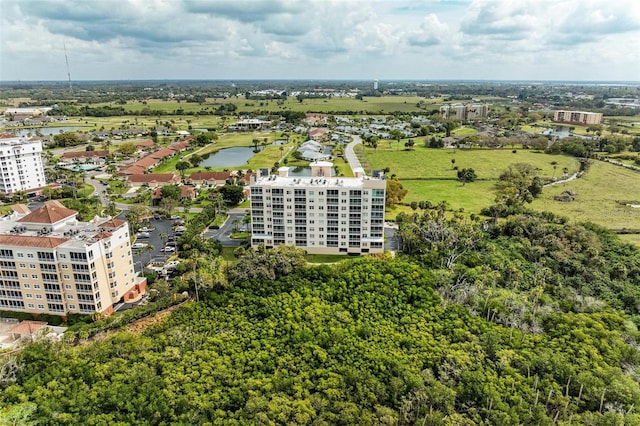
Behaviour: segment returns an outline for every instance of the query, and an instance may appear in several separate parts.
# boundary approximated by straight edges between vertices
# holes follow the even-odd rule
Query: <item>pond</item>
[[[32,136],[35,136],[37,131],[44,136],[56,135],[62,132],[73,131],[79,130],[88,129],[87,127],[73,126],[61,126],[57,127],[52,127],[30,128],[22,128],[18,130],[10,130],[18,136],[28,136],[30,132]]]
[[[222,167],[229,167],[246,165],[246,164],[255,154],[254,147],[233,147],[231,148],[226,148],[216,152],[203,159],[199,166]],[[258,151],[261,151],[265,147],[258,146]]]
[[[251,147],[236,147],[221,149],[221,150],[204,157],[204,160],[198,166],[223,167],[229,167],[246,165],[249,160],[256,154],[255,149],[252,145]],[[285,140],[277,140],[270,144],[273,145],[284,145],[288,142]],[[263,150],[265,146],[259,145],[257,149],[258,152]]]

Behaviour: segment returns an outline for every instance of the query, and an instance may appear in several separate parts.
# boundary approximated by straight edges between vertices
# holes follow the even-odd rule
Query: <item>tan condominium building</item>
[[[603,121],[603,114],[601,113],[588,112],[576,111],[566,111],[563,110],[559,111],[555,111],[553,120],[554,122],[585,125],[590,125],[601,124]]]
[[[478,103],[476,104],[451,104],[440,106],[440,113],[444,119],[453,119],[461,121],[474,120],[472,119],[486,117],[489,110],[488,104]]]
[[[0,311],[25,312],[35,314],[50,314],[64,316],[70,313],[88,314],[101,313],[107,315],[112,314],[114,304],[138,299],[145,293],[147,279],[136,275],[131,249],[128,223],[124,220],[105,218],[97,218],[90,222],[79,222],[76,217],[78,212],[67,208],[57,201],[48,201],[40,208],[31,212],[23,205],[13,206],[13,214],[0,219]]]
[[[373,177],[366,177],[362,169],[354,170],[355,177],[351,178],[332,176],[333,166],[332,162],[316,162],[311,164],[311,176],[291,176],[289,167],[281,167],[276,174],[269,174],[268,170],[262,170],[253,176],[250,187],[252,230],[252,246],[263,244],[269,248],[281,244],[296,246],[314,254],[344,254],[379,253],[384,251],[384,221],[386,181],[381,173]]]

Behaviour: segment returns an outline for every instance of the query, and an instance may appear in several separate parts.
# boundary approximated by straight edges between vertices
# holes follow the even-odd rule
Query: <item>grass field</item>
[[[583,178],[557,186],[545,188],[541,197],[533,202],[531,206],[537,210],[549,211],[567,217],[576,221],[590,221],[610,229],[640,229],[640,208],[633,208],[625,204],[640,204],[640,173],[606,163],[595,161]],[[553,196],[561,193],[566,190],[576,191],[576,201],[566,203],[553,200]]]
[[[542,178],[549,178],[560,176],[565,166],[571,173],[578,170],[578,163],[575,158],[562,155],[550,155],[530,150],[517,150],[515,154],[509,149],[433,149],[418,145],[412,150],[396,149],[395,142],[391,149],[385,144],[380,144],[377,149],[365,147],[365,155],[373,170],[390,167],[390,174],[396,174],[399,179],[457,179],[457,172],[453,167],[474,169],[479,179],[496,179],[511,163],[528,163],[540,169],[539,173]],[[555,171],[551,162],[558,162]]]

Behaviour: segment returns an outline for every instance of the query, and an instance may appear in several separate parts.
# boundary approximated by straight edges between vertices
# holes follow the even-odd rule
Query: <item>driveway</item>
[[[208,239],[217,239],[221,242],[222,246],[233,247],[237,247],[242,244],[242,240],[231,239],[230,236],[234,226],[234,221],[238,220],[238,227],[243,227],[242,220],[245,215],[244,209],[233,209],[236,210],[242,210],[242,212],[234,211],[229,211],[227,220],[224,223],[219,229],[208,229],[203,234],[203,238]]]
[[[153,252],[142,252],[139,250],[132,250],[135,267],[136,271],[139,271],[141,267],[140,265],[144,265],[148,263],[150,258],[166,258],[170,256],[170,253],[163,253],[159,251],[164,247],[164,243],[160,236],[162,234],[166,234],[169,236],[173,235],[172,226],[174,221],[167,219],[162,219],[158,220],[150,220],[148,225],[145,226],[156,228],[150,234],[150,238],[140,238],[134,241],[151,245],[154,249]],[[123,212],[117,217],[126,221],[125,212]]]

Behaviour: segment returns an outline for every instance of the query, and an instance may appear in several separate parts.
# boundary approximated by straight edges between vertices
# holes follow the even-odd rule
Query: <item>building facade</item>
[[[440,106],[440,113],[444,119],[455,119],[461,121],[473,120],[471,119],[486,117],[489,111],[488,104],[451,104],[447,105]]]
[[[250,189],[252,229],[252,246],[263,244],[268,248],[282,244],[296,246],[305,249],[308,253],[323,254],[346,254],[379,253],[384,251],[384,222],[386,181],[383,176],[372,178],[364,176],[362,170],[356,171],[356,178],[331,177],[333,166],[331,162],[317,162],[311,164],[311,176],[306,177],[290,176],[288,167],[280,168],[277,175],[270,175],[266,169],[254,175]]]
[[[109,316],[113,311],[113,305],[118,302],[136,300],[146,291],[146,279],[136,275],[132,257],[128,222],[123,220],[103,218],[90,223],[77,221],[77,212],[67,208],[57,201],[48,201],[40,208],[27,214],[23,209],[15,208],[13,214],[0,220],[0,310],[65,316],[70,313],[89,314],[100,313]]]
[[[603,120],[603,114],[599,113],[576,111],[562,111],[555,111],[553,120],[554,122],[574,124],[587,125],[593,125],[602,124]]]
[[[42,159],[42,143],[40,139],[35,138],[17,137],[11,134],[2,134],[0,137],[0,165],[1,169],[0,178],[0,193],[10,194],[20,191],[27,191],[38,188],[44,187],[46,183],[44,169],[44,165]]]

